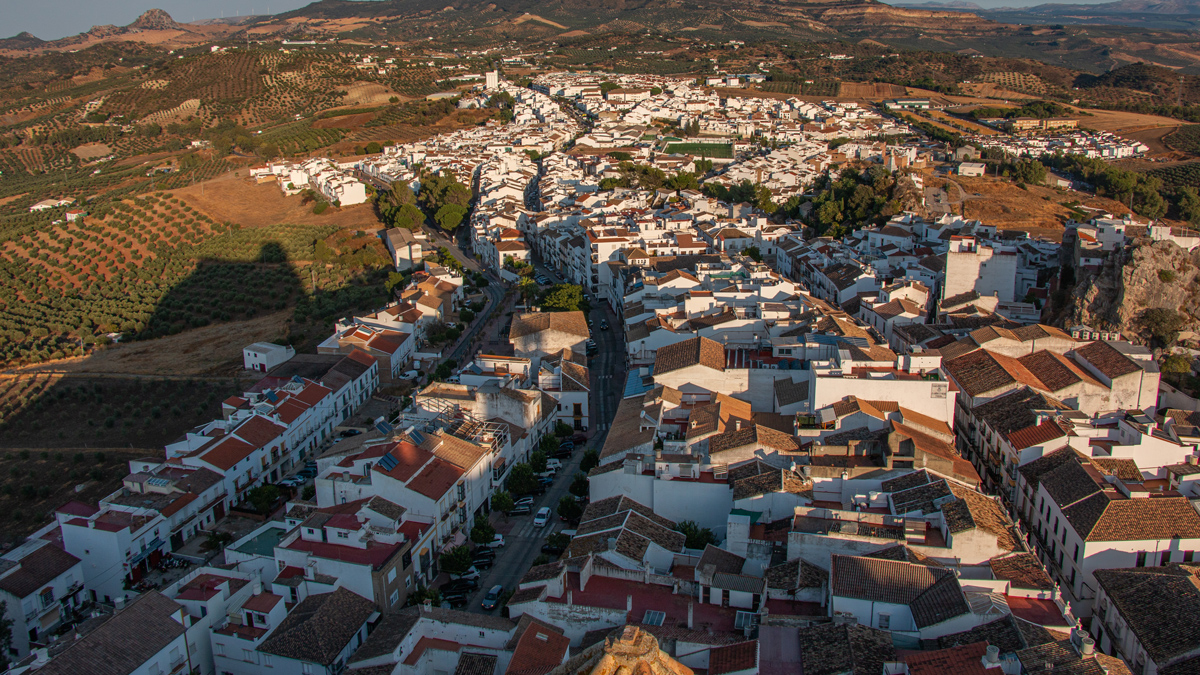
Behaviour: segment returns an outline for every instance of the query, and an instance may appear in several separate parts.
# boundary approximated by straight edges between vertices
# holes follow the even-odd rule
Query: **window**
[[[247,649],[243,649],[244,656],[243,660],[249,663],[257,663],[256,654],[254,650]]]
[[[225,656],[224,644],[219,642],[214,642],[214,648],[216,655],[221,656]]]
[[[163,671],[161,665],[156,662],[149,665],[151,666],[149,668],[150,675],[162,675]]]
[[[1146,564],[1146,555],[1147,555],[1145,551],[1139,551],[1136,555],[1136,560],[1135,567],[1144,567]]]
[[[890,614],[884,613],[880,613],[878,616],[878,628],[882,630],[890,630]]]
[[[344,531],[338,531],[337,533],[337,537],[341,539],[348,539],[349,537],[349,533]]]
[[[271,654],[264,653],[262,656],[262,665],[266,667],[273,667],[272,658]]]
[[[1079,562],[1079,545],[1075,543],[1074,548],[1074,552],[1073,559],[1076,564],[1080,563]]]
[[[390,595],[389,600],[390,605],[394,605],[398,603],[399,599],[399,594],[398,590],[394,590]]]
[[[302,663],[302,671],[303,675],[314,675],[314,669],[311,663]]]
[[[395,581],[397,575],[396,568],[392,567],[388,572],[386,576],[387,582],[390,583]]]
[[[1183,552],[1183,557],[1182,562],[1189,563],[1194,561],[1194,556],[1195,552],[1190,550]]]
[[[406,589],[407,589],[411,588],[412,582],[412,576],[410,575],[405,577],[405,585]]]
[[[1160,566],[1167,566],[1170,562],[1171,557],[1171,553],[1168,549],[1167,551],[1162,551],[1160,561]]]

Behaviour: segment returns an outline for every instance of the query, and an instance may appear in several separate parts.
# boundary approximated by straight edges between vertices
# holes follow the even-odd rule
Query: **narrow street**
[[[491,586],[499,584],[509,591],[513,590],[540,553],[547,536],[570,526],[558,518],[556,513],[544,528],[535,528],[533,518],[539,508],[546,506],[555,511],[560,499],[569,493],[569,487],[587,449],[595,449],[598,453],[603,445],[623,392],[626,367],[623,334],[617,318],[607,305],[594,299],[595,305],[588,316],[594,323],[593,336],[599,351],[589,364],[591,394],[590,398],[588,440],[584,447],[578,447],[556,476],[544,495],[535,498],[531,514],[509,518],[499,517],[494,521],[498,531],[504,534],[506,546],[498,550],[494,566],[490,569],[482,571],[478,589],[472,595],[466,609],[477,612],[499,614],[500,609],[484,612],[481,607],[483,597]],[[534,265],[537,272],[556,280],[551,270],[535,258]],[[609,330],[600,330],[601,320],[608,320]]]

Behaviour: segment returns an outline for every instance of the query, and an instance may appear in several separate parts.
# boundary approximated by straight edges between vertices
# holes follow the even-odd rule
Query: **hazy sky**
[[[310,0],[0,0],[0,38],[10,37],[26,30],[44,40],[51,40],[87,31],[94,25],[127,25],[147,9],[157,8],[165,10],[177,21],[181,22],[226,16],[277,13],[308,5]]]
[[[0,38],[13,36],[25,30],[44,40],[51,40],[87,31],[94,25],[126,25],[146,10],[153,8],[163,9],[179,22],[238,15],[277,13],[308,5],[312,0],[0,0]],[[1015,7],[1043,4],[1049,0],[970,0],[983,7]],[[1056,0],[1072,4],[1091,4],[1108,0]],[[888,0],[889,4],[914,4],[925,0]]]

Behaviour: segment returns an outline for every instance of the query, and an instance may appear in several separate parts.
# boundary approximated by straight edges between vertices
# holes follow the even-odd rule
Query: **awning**
[[[453,548],[463,545],[466,540],[466,536],[460,531],[455,533],[442,549],[442,552],[446,552]]]
[[[150,542],[146,548],[132,557],[128,563],[132,566],[137,565],[152,554],[157,551],[163,546],[165,542],[159,538],[156,538]]]

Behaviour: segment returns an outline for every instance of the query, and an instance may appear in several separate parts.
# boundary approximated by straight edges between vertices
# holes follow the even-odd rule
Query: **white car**
[[[547,525],[550,515],[550,507],[541,507],[538,511],[534,518],[533,523],[535,527],[543,527]]]
[[[505,542],[504,538],[502,534],[495,534],[492,542],[486,544],[487,547],[492,548],[497,548],[505,546]]]
[[[516,500],[514,503],[514,507],[518,507],[525,506],[532,507],[535,499],[531,496],[527,496]]]
[[[547,470],[554,472],[560,471],[562,469],[562,465],[561,461],[557,459],[552,458],[547,460]]]
[[[472,566],[464,573],[460,575],[451,575],[451,579],[461,579],[478,580],[480,577],[480,573],[476,567]]]

